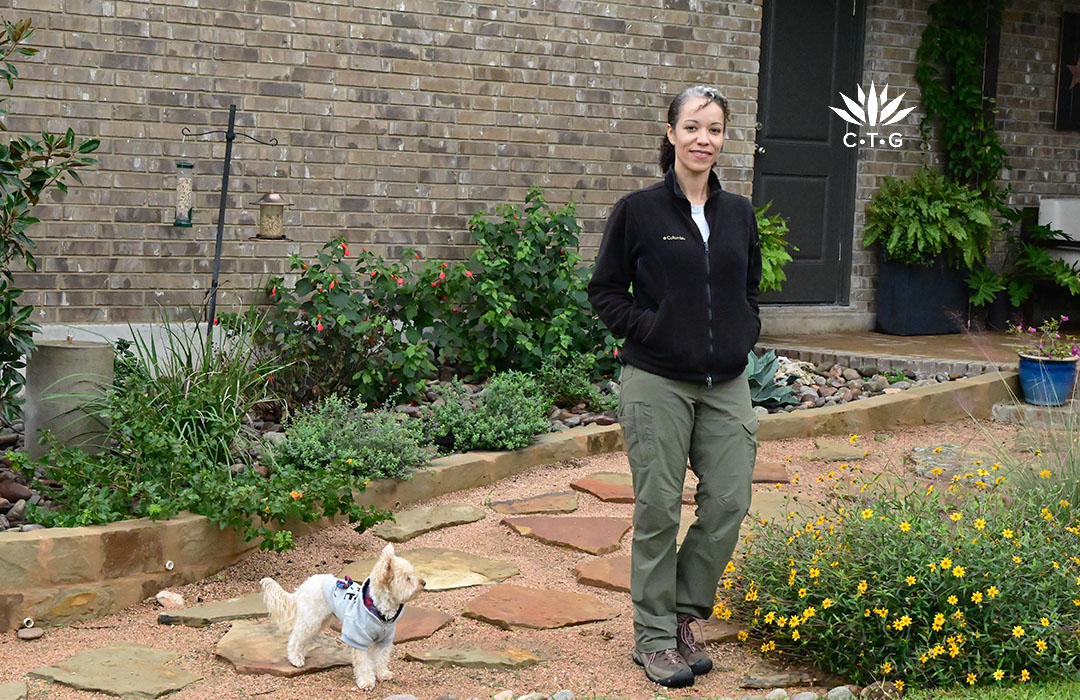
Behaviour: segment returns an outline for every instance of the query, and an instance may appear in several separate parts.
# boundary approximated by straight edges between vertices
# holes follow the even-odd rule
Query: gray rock
[[[28,694],[28,688],[26,682],[18,681],[20,682],[4,683],[0,684],[0,700],[27,700]]]
[[[845,386],[846,382],[843,378],[832,378],[827,381],[827,385],[834,388],[839,388]]]
[[[38,492],[34,492],[31,497],[28,501],[28,505],[34,506],[38,504],[41,500],[41,496]]]
[[[581,424],[581,416],[573,415],[565,420],[563,423],[569,427],[575,427]]]
[[[563,689],[558,691],[551,696],[550,700],[574,700],[574,695],[572,691]]]
[[[457,700],[455,696],[451,695],[446,695],[436,698],[436,700]]]
[[[29,672],[30,677],[48,680],[82,690],[97,691],[124,697],[153,698],[178,690],[200,679],[198,675],[168,664],[179,658],[179,654],[131,644],[121,644],[82,652],[54,666],[42,667]]]
[[[859,380],[862,375],[858,370],[851,368],[847,368],[842,371],[842,376],[845,380],[850,381]]]
[[[882,392],[884,389],[889,387],[889,383],[888,380],[880,376],[874,376],[869,381],[866,388],[870,391],[876,393]]]
[[[790,697],[790,700],[819,700],[819,696],[816,692],[805,691],[807,692],[802,692]]]
[[[820,407],[825,405],[826,401],[825,397],[817,397],[819,398],[815,399],[813,403],[814,407]]]
[[[5,515],[0,515],[0,532],[8,529],[12,526]]]
[[[892,389],[893,388],[904,390],[908,389],[912,387],[912,382],[908,380],[902,380],[891,384]]]
[[[34,523],[29,523],[24,525],[19,529],[23,532],[28,532],[41,529],[45,529],[45,526],[40,524]]]
[[[754,413],[759,416],[768,415],[768,409],[762,406],[754,406],[753,409]]]
[[[511,690],[505,690],[495,694],[494,693],[493,700],[513,700],[514,696],[514,692]]]
[[[416,696],[409,694],[396,694],[391,696],[387,696],[384,700],[420,700]]]
[[[950,379],[949,374],[944,372],[940,372],[934,375],[935,380],[940,383],[948,382]]]
[[[787,700],[788,696],[787,691],[781,688],[778,688],[765,695],[765,700]]]
[[[262,437],[265,441],[273,445],[280,445],[286,438],[285,433],[274,431],[270,431],[263,434]]]
[[[739,682],[739,687],[751,689],[782,688],[814,683],[814,678],[807,673],[799,671],[788,671],[769,668],[756,668],[747,673]]]
[[[814,384],[818,386],[822,386],[826,385],[827,381],[825,377],[821,376],[814,377]]]
[[[546,694],[537,692],[533,692],[523,695],[519,696],[517,700],[549,700]]]
[[[24,628],[20,629],[15,633],[18,639],[26,641],[36,640],[44,636],[44,630],[39,627],[33,627],[29,628]]]
[[[825,696],[826,700],[850,700],[857,697],[846,684],[845,686],[837,686],[828,691]]]

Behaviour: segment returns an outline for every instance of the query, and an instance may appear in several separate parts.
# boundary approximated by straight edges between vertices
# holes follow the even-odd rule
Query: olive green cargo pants
[[[706,619],[712,615],[718,581],[736,546],[740,525],[750,506],[752,475],[757,449],[756,434],[758,419],[753,412],[746,375],[706,386],[663,378],[627,364],[622,368],[619,417],[625,435],[635,494],[632,551],[631,594],[633,599],[635,644],[639,652],[650,653],[674,647],[678,613]],[[699,480],[695,497],[697,518],[676,554],[676,543],[687,460]]]

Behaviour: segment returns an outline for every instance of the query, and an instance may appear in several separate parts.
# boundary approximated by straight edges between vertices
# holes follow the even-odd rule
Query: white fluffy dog
[[[342,640],[351,647],[355,682],[360,689],[367,690],[374,687],[376,680],[387,681],[394,676],[388,668],[396,623],[406,603],[424,589],[425,582],[414,573],[412,565],[405,559],[395,556],[393,545],[387,544],[382,551],[369,576],[362,584],[349,579],[341,580],[329,574],[319,574],[309,577],[291,595],[271,578],[261,579],[265,602],[273,622],[281,633],[288,633],[287,657],[292,666],[301,667],[305,664],[305,652],[310,642],[320,631],[333,614],[342,622]]]

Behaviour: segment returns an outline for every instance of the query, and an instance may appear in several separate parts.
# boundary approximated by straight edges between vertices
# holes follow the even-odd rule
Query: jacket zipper
[[[711,389],[713,382],[711,372],[708,367],[714,352],[713,325],[713,311],[711,297],[711,268],[708,241],[704,241],[706,272],[706,292],[707,308],[708,330],[708,349],[706,375],[706,387]]]

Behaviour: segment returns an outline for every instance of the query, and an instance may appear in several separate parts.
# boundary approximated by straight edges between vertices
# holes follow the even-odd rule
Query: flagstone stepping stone
[[[568,547],[594,554],[604,554],[618,550],[622,537],[631,528],[631,521],[624,518],[602,517],[554,516],[530,515],[516,517],[504,518],[502,522],[520,534],[549,544]]]
[[[702,641],[706,643],[732,643],[738,641],[738,634],[741,628],[731,623],[717,618],[713,616],[701,623],[701,627]],[[697,636],[696,624],[693,628],[696,636]]]
[[[834,462],[832,461],[853,462],[862,459],[868,454],[865,447],[847,442],[836,442],[820,440],[815,442],[816,449],[807,455],[808,459],[817,461]]]
[[[200,676],[180,668],[165,665],[180,657],[178,653],[164,651],[145,646],[132,644],[119,644],[82,652],[55,666],[45,666],[29,672],[30,677],[48,680],[81,690],[94,691],[130,698],[154,698],[179,690],[196,681],[201,680]]]
[[[384,521],[371,530],[377,537],[392,542],[405,542],[424,533],[451,526],[475,522],[484,518],[486,514],[482,508],[465,504],[449,504],[418,508],[394,514],[394,521]]]
[[[525,668],[540,663],[544,659],[531,651],[515,648],[506,648],[495,650],[487,650],[473,646],[453,646],[432,649],[418,652],[406,652],[404,658],[408,661],[422,662],[435,668],[444,668],[450,666],[510,671]]]
[[[631,556],[619,556],[603,558],[591,558],[578,563],[574,568],[574,575],[579,583],[615,591],[630,592]]]
[[[773,489],[753,492],[748,519],[752,517],[757,519],[778,520],[786,519],[789,512],[794,513],[796,521],[803,522],[809,518],[816,517],[824,509],[820,504],[805,497],[796,500],[783,492]],[[744,527],[749,523],[744,520]]]
[[[577,509],[577,491],[564,491],[544,494],[529,498],[500,501],[492,503],[491,507],[495,512],[506,515],[570,513]]]
[[[217,644],[215,653],[232,664],[238,674],[261,674],[290,677],[334,667],[351,665],[351,652],[329,635],[316,636],[307,652],[305,666],[294,667],[286,657],[287,634],[281,633],[268,620],[258,621],[237,621]]]
[[[174,611],[159,613],[157,623],[168,625],[181,625],[193,627],[204,627],[217,622],[260,618],[269,616],[261,591],[243,596]]]
[[[916,446],[908,453],[907,459],[913,466],[916,473],[923,477],[933,477],[935,470],[941,470],[937,476],[948,479],[955,475],[975,471],[981,468],[990,471],[995,461],[993,457],[953,444]]]
[[[26,682],[14,682],[10,683],[0,684],[0,700],[27,700],[28,692]]]
[[[498,582],[519,574],[518,566],[510,562],[487,558],[461,551],[439,548],[418,548],[397,553],[412,563],[414,570],[426,581],[426,591],[439,591]],[[377,558],[371,558],[354,562],[346,566],[340,574],[361,581],[368,577]]]
[[[395,630],[394,643],[398,644],[425,638],[430,636],[443,627],[451,623],[455,618],[440,611],[408,605],[403,612],[397,623]]]
[[[465,607],[463,616],[489,623],[504,629],[518,628],[541,629],[551,629],[610,619],[619,615],[619,610],[590,595],[552,590],[527,588],[510,584],[498,584],[480,596],[471,600]]]
[[[798,670],[780,670],[769,668],[756,668],[750,670],[742,679],[738,686],[742,688],[755,689],[778,688],[813,684],[817,678],[813,675]]]
[[[790,483],[785,464],[778,462],[765,462],[759,461],[755,463],[752,479],[754,483]]]
[[[635,502],[631,474],[619,472],[597,472],[571,482],[570,487],[578,491],[587,492],[605,502],[626,503],[631,503]],[[689,504],[694,504],[694,490],[684,490],[682,497],[682,503]]]

